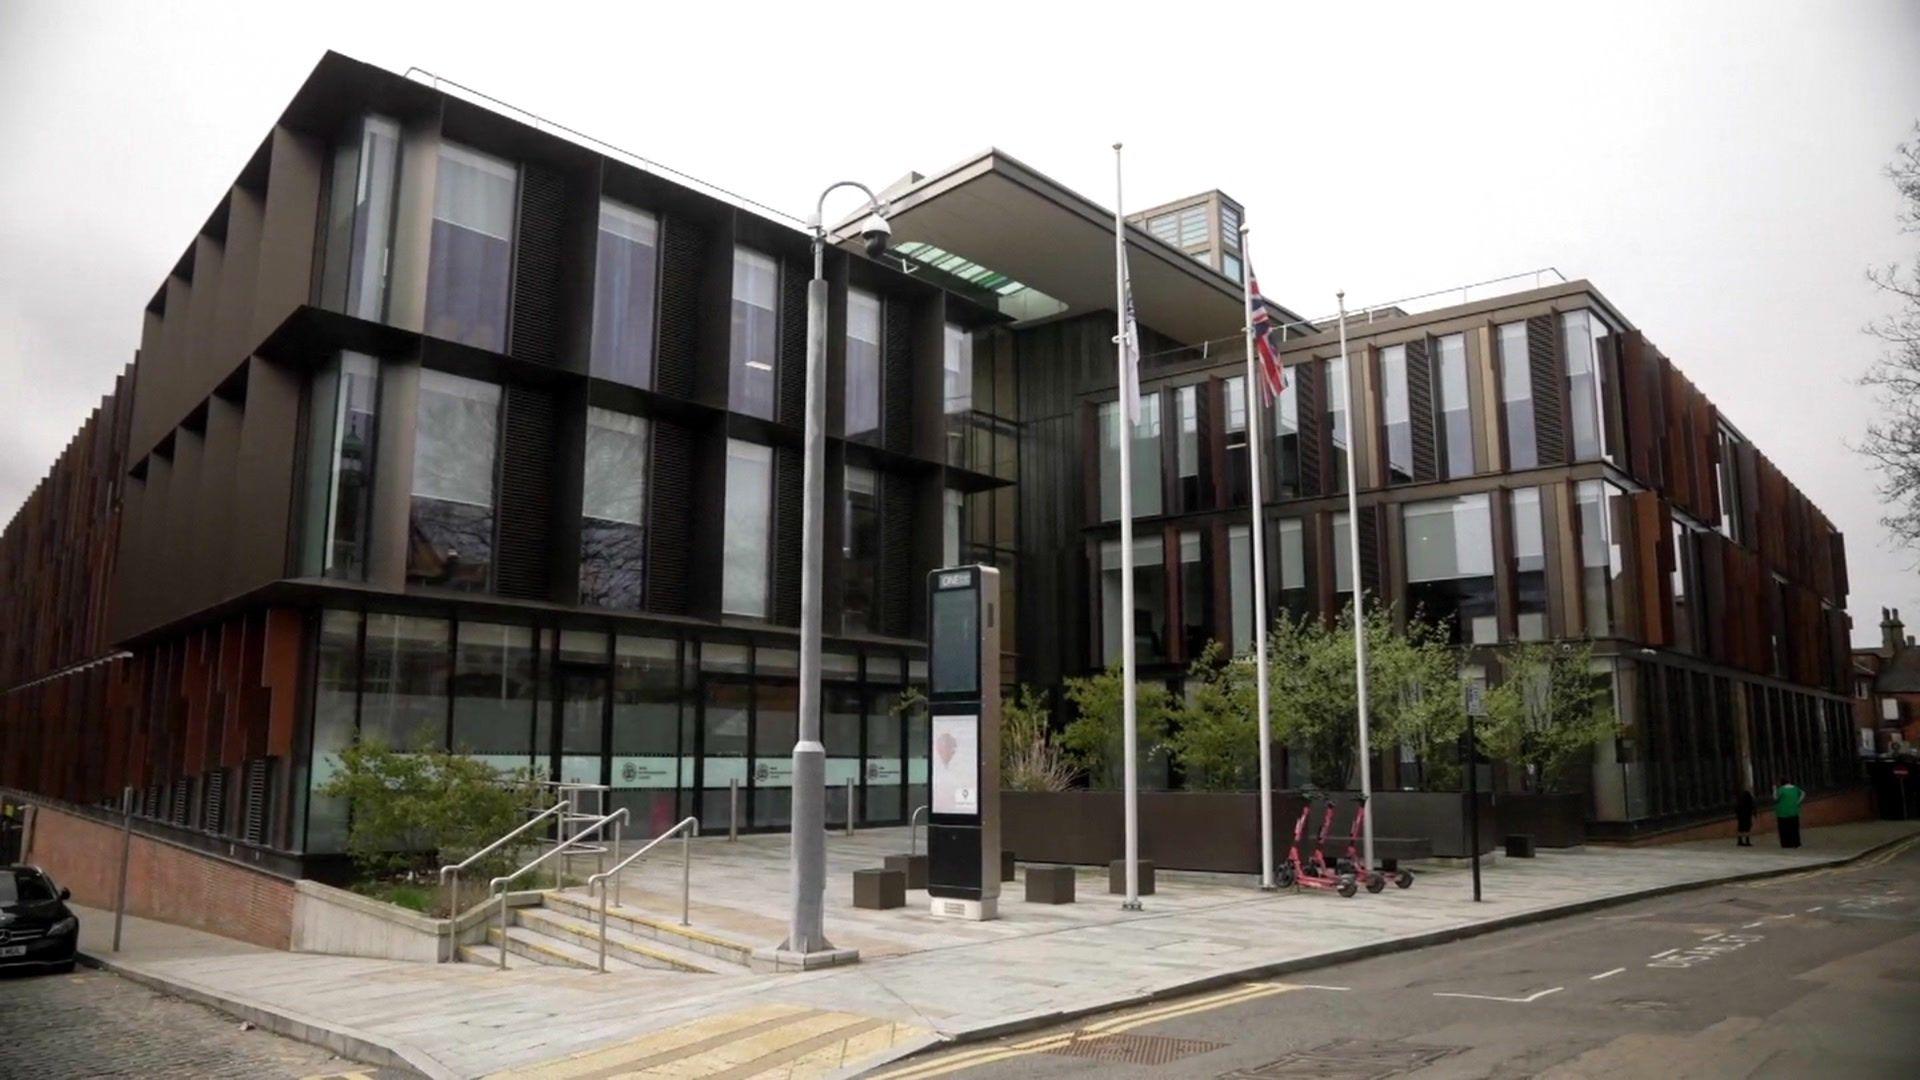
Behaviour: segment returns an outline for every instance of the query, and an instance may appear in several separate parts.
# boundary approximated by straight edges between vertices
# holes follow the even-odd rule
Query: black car
[[[36,866],[15,865],[0,868],[0,969],[33,968],[71,971],[74,965],[78,933],[78,920],[64,902],[71,896],[67,889],[56,887],[52,880]]]

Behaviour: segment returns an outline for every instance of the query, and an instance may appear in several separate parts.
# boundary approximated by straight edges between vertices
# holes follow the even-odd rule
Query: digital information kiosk
[[[996,917],[1000,884],[1000,643],[998,571],[984,565],[935,570],[929,577],[929,667],[928,690],[931,735],[928,881],[933,916],[987,921]]]

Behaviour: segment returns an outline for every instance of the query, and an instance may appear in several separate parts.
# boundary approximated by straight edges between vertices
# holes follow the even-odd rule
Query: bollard
[[[855,832],[855,801],[854,796],[855,780],[850,776],[846,781],[846,815],[844,836],[852,837]]]
[[[739,780],[729,780],[729,823],[728,838],[729,842],[736,841],[738,837],[739,787]]]

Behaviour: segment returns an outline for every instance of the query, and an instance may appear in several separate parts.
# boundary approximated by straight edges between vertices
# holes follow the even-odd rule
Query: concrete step
[[[500,956],[496,937],[492,945],[477,943],[460,945],[457,954],[459,962],[479,965],[498,969],[500,965]],[[509,950],[506,965],[508,970],[547,966],[515,954]]]
[[[607,950],[609,957],[617,957],[635,966],[700,974],[745,973],[745,967],[692,951],[673,943],[643,937],[627,930],[613,920],[610,912],[607,930]],[[599,927],[596,919],[567,910],[524,908],[513,913],[517,924],[547,935],[579,946],[597,955],[599,944]]]
[[[506,932],[507,948],[510,956],[517,956],[537,964],[586,970],[598,970],[597,952],[568,941],[550,936],[528,927],[516,925],[508,927]],[[637,969],[636,965],[613,956],[610,951],[606,964],[607,971],[631,971]],[[500,929],[495,926],[488,929],[488,944],[496,957],[500,942]]]
[[[730,970],[748,970],[755,945],[734,940],[699,927],[681,926],[676,919],[656,916],[640,909],[609,903],[608,926],[636,936],[680,948],[730,965]],[[550,909],[597,923],[598,898],[589,898],[582,892],[565,891],[545,894],[545,904]]]

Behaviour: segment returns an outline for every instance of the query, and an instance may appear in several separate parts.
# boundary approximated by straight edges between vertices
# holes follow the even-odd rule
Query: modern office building
[[[737,783],[745,828],[784,827],[796,720],[805,236],[793,223],[438,88],[328,54],[152,296],[136,361],[0,540],[0,784],[88,804],[134,789],[141,814],[299,870],[342,849],[344,813],[314,791],[353,738],[451,748],[560,779],[607,783],[644,833],[691,813],[724,828]],[[1251,608],[1238,204],[1215,191],[1137,215],[1128,240],[1148,390],[1135,455],[1137,611],[1118,612],[1112,213],[1004,154],[994,150],[888,188],[896,248],[876,261],[846,245],[830,252],[825,697],[830,816],[872,823],[901,822],[924,799],[926,730],[897,704],[923,673],[923,575],[962,560],[1001,568],[1010,678],[1046,686],[1105,665],[1129,623],[1147,676],[1174,680],[1210,638],[1244,647],[1262,620]],[[1267,415],[1271,606],[1326,614],[1349,592],[1342,454],[1357,455],[1364,587],[1447,619],[1464,648],[1561,634],[1598,639],[1631,734],[1595,768],[1595,818],[1627,828],[1719,811],[1741,778],[1839,776],[1847,747],[1844,553],[1838,533],[1595,289],[1574,282],[1422,314],[1383,311],[1355,330],[1347,365],[1327,334],[1284,309],[1291,390]]]

